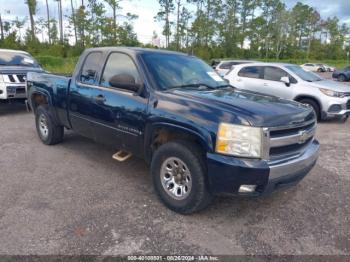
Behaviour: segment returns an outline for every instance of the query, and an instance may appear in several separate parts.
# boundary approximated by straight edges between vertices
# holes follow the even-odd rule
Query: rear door
[[[93,89],[92,94],[92,106],[91,113],[93,117],[93,128],[95,137],[97,141],[110,145],[116,149],[124,149],[135,154],[140,154],[143,148],[142,144],[145,124],[146,113],[148,100],[146,95],[133,92],[125,89],[121,89],[113,87],[109,84],[109,80],[115,75],[126,74],[132,76],[139,85],[143,83],[137,67],[133,59],[129,55],[118,52],[111,52],[107,58],[102,74],[99,86]]]
[[[70,121],[73,128],[76,132],[87,137],[93,138],[94,136],[92,130],[91,121],[93,120],[93,116],[91,110],[91,104],[92,91],[94,87],[98,85],[98,74],[99,70],[102,66],[102,62],[103,52],[91,52],[86,56],[81,68],[81,70],[76,77],[76,79],[72,79],[70,86],[69,92],[69,111]]]
[[[263,83],[261,77],[262,79],[262,67],[260,66],[245,66],[238,71],[237,76],[233,77],[235,79],[232,79],[232,83],[235,87],[239,88],[256,92],[261,92],[261,86]]]

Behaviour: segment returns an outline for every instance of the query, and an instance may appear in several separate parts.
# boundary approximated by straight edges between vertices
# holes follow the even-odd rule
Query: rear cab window
[[[79,81],[84,84],[97,85],[98,78],[98,74],[102,57],[102,52],[90,52],[85,59],[81,72],[79,76]]]

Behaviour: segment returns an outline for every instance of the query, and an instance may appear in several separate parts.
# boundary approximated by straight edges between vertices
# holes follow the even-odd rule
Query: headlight
[[[329,89],[319,88],[319,90],[323,93],[328,96],[334,97],[338,97],[342,98],[346,96],[345,95],[344,93],[330,90]]]
[[[229,124],[225,123],[220,123],[218,131],[216,145],[216,152],[224,154],[242,157],[259,158],[261,157],[262,147],[262,129],[260,128],[240,125]]]

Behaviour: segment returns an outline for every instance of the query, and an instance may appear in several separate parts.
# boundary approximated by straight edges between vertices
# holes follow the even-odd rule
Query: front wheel
[[[63,140],[64,132],[64,127],[56,124],[52,115],[47,106],[39,106],[36,110],[35,114],[36,118],[36,126],[37,132],[41,141],[45,144],[48,145],[53,145],[59,143]]]
[[[345,76],[343,75],[339,75],[338,77],[338,81],[343,82],[347,81],[346,80]]]
[[[312,107],[314,111],[317,118],[317,120],[321,120],[321,115],[320,108],[317,103],[313,100],[309,99],[303,99],[299,101],[300,103],[308,105]]]
[[[154,187],[160,199],[169,209],[182,214],[190,214],[202,210],[210,204],[212,197],[208,190],[206,169],[199,148],[190,142],[178,141],[164,143],[156,151],[152,159],[151,170]]]

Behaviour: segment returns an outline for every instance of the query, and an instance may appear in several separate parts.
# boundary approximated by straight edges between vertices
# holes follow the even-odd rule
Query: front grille
[[[268,159],[272,161],[295,156],[300,155],[309,144],[313,141],[316,129],[316,123],[315,119],[300,125],[278,128],[273,128],[267,129],[268,134],[267,137],[269,138],[267,144],[268,149],[265,154]]]
[[[17,75],[18,80],[22,83],[26,82],[25,81],[25,75]]]
[[[270,156],[282,155],[289,154],[300,151],[301,150],[306,146],[307,146],[312,139],[313,138],[310,138],[303,143],[297,143],[289,145],[277,147],[270,148]]]
[[[349,109],[350,109],[350,101],[349,99],[346,105],[346,108]]]
[[[16,82],[16,81],[13,75],[8,75],[8,77],[11,83],[12,82]]]

